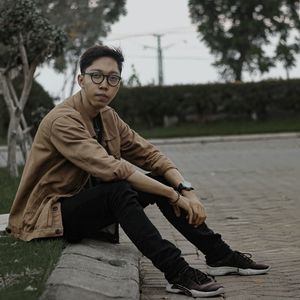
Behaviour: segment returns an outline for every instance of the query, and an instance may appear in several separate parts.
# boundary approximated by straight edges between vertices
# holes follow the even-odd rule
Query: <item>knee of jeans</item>
[[[117,181],[119,182],[115,182],[113,185],[112,193],[111,194],[114,199],[115,200],[119,200],[123,202],[127,201],[129,199],[135,199],[137,202],[137,193],[131,186],[127,181]]]
[[[114,190],[121,191],[126,191],[130,190],[134,191],[133,190],[130,184],[125,180],[121,180],[121,181],[114,182],[113,184]]]

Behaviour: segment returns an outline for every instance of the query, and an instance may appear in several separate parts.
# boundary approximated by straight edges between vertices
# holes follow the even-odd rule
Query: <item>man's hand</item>
[[[174,210],[177,217],[181,216],[180,215],[180,208],[184,209],[187,213],[187,217],[189,224],[193,224],[196,227],[203,223],[206,219],[206,215],[204,207],[198,198],[194,193],[191,193],[188,198],[186,195],[181,195],[178,201],[174,206]],[[174,202],[174,199],[171,200]]]

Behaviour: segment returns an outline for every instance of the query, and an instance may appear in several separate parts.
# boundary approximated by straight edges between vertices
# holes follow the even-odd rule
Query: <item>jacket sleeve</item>
[[[147,171],[150,171],[158,175],[163,175],[166,171],[170,169],[177,168],[175,164],[165,155],[157,148],[149,142],[143,138],[137,133],[128,126],[115,112],[116,124],[117,122],[120,134],[121,144],[121,156],[128,161],[137,166]]]
[[[50,140],[59,153],[72,163],[93,176],[97,177],[103,181],[111,181],[127,179],[136,169],[128,162],[123,160],[118,160],[111,156],[107,152],[90,134],[84,125],[84,123],[79,116],[75,116],[61,116],[54,120],[51,127],[51,131]]]

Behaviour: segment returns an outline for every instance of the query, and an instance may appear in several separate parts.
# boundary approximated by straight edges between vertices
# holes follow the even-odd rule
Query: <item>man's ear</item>
[[[78,83],[81,88],[83,87],[83,75],[79,74],[77,77],[77,79]]]

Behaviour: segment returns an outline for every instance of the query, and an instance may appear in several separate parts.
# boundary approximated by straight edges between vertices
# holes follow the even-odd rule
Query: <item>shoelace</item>
[[[251,263],[254,261],[250,258],[252,258],[252,255],[249,253],[244,253],[237,251],[234,252],[238,255],[239,260],[240,259],[245,260],[249,263]]]
[[[211,281],[211,278],[210,280],[209,276],[202,272],[196,269],[192,269],[193,273],[193,277],[194,281],[200,284],[203,284]]]

